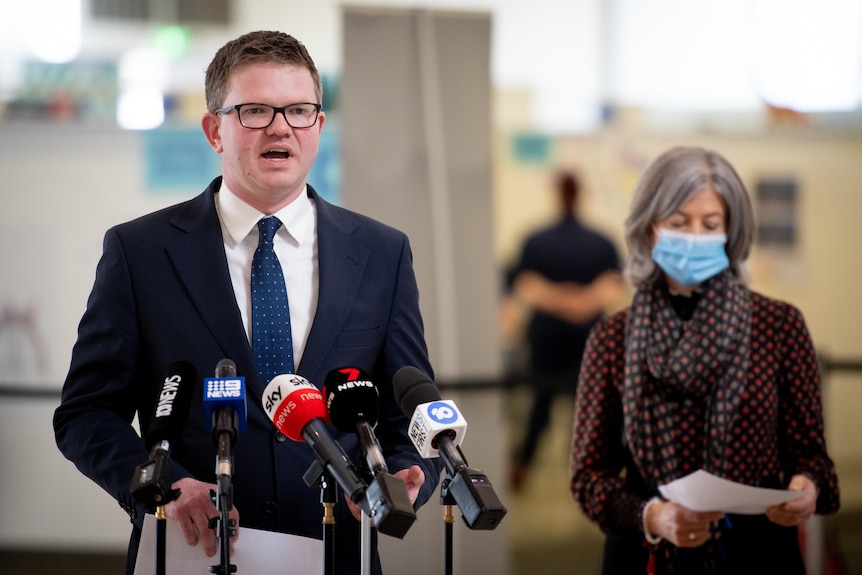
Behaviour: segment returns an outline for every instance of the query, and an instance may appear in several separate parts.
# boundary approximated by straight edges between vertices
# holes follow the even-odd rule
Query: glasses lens
[[[274,112],[271,106],[260,104],[253,104],[249,105],[243,105],[239,110],[240,120],[243,126],[250,128],[264,128],[270,124],[274,116]]]
[[[309,104],[298,104],[287,107],[285,111],[285,115],[288,122],[293,128],[304,128],[312,126],[316,121],[318,112],[316,106]]]
[[[261,104],[246,104],[239,109],[240,121],[244,127],[258,129],[267,127],[274,120],[275,110],[272,106]],[[283,108],[283,114],[289,125],[295,128],[306,128],[315,124],[318,116],[318,110],[315,105],[302,103]]]

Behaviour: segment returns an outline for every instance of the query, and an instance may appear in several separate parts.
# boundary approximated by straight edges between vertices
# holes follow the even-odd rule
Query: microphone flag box
[[[238,418],[238,426],[240,431],[247,431],[246,390],[245,377],[241,376],[204,378],[204,394],[203,403],[205,424],[210,425],[213,413],[219,408],[232,408],[236,411]]]
[[[423,458],[430,458],[439,457],[436,438],[443,432],[457,445],[461,445],[468,425],[452,400],[437,400],[419,405],[415,409],[408,428],[408,433],[417,450]]]

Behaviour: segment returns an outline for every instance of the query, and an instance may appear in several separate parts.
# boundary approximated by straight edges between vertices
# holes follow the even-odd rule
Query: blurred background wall
[[[203,71],[218,46],[251,29],[281,29],[304,41],[325,79],[327,122],[311,183],[328,198],[406,230],[417,247],[417,271],[433,360],[446,396],[457,400],[471,425],[464,452],[490,476],[510,513],[497,531],[478,534],[457,523],[458,567],[479,571],[486,559],[496,572],[595,572],[600,534],[578,513],[566,490],[571,404],[559,400],[532,479],[523,490],[509,492],[506,470],[527,411],[524,385],[508,376],[521,354],[519,338],[502,338],[495,313],[505,267],[513,261],[525,235],[556,216],[552,181],[559,169],[574,169],[584,182],[581,216],[613,239],[624,256],[622,222],[639,173],[652,158],[674,144],[714,147],[734,163],[752,194],[763,233],[750,260],[754,289],[793,303],[803,311],[823,362],[827,439],[842,482],[843,510],[810,528],[815,568],[830,573],[862,573],[859,511],[862,507],[862,458],[856,412],[862,403],[862,308],[856,294],[862,268],[858,220],[862,209],[862,111],[860,107],[862,0],[839,0],[581,0],[391,1],[339,3],[333,0],[0,0],[0,167],[3,207],[0,214],[0,453],[0,562],[16,573],[43,572],[54,558],[89,571],[118,572],[128,537],[127,518],[114,502],[64,460],[54,445],[51,421],[107,227],[193,196],[218,172],[218,160],[201,135]],[[440,572],[440,508],[430,501],[403,543],[384,541],[384,562],[396,573],[425,545],[417,574]],[[371,42],[354,28],[357,14],[369,22],[403,21],[398,35],[378,35],[379,48],[403,56],[400,68],[358,56]],[[422,26],[430,20],[442,46],[429,63]],[[381,107],[355,106],[364,66],[382,77],[363,86],[362,97]],[[373,154],[386,141],[397,144]],[[441,97],[446,106],[428,106]]]

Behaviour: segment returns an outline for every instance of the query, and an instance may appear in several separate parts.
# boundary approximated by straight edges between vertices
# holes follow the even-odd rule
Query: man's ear
[[[222,153],[223,149],[220,132],[221,124],[221,120],[215,113],[208,112],[203,115],[201,121],[201,125],[206,138],[209,143],[216,153]]]

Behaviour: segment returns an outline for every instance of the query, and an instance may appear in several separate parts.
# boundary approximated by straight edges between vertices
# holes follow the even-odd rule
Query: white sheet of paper
[[[716,476],[704,470],[700,470],[659,487],[660,494],[667,499],[694,511],[722,511],[726,513],[745,514],[751,515],[764,513],[768,507],[799,498],[815,491],[791,491],[750,486],[730,481]]]
[[[316,539],[243,527],[235,543],[231,563],[237,566],[237,573],[244,575],[270,575],[289,571],[293,573],[323,573],[323,542]],[[201,545],[189,546],[175,521],[167,520],[165,541],[166,555],[166,575],[199,575],[209,573],[209,567],[220,563],[219,551],[212,557],[206,556]],[[151,575],[155,573],[156,539],[156,518],[149,513],[145,518],[134,575]]]

